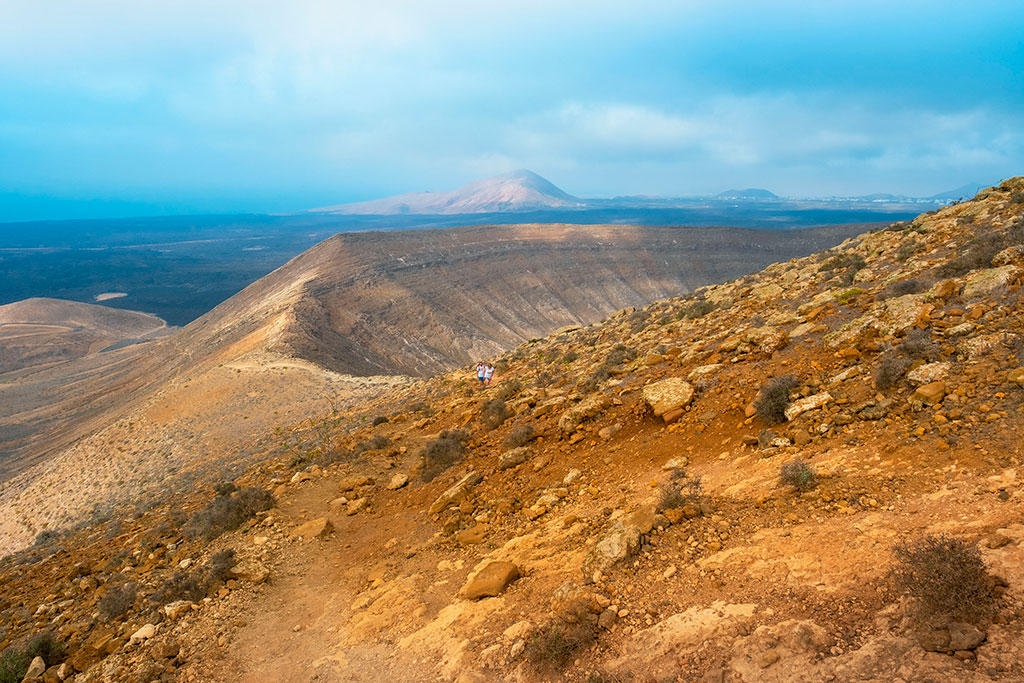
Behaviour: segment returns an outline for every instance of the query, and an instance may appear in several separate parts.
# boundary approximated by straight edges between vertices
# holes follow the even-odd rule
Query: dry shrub
[[[98,610],[101,618],[107,621],[116,619],[124,615],[133,607],[137,593],[137,585],[133,582],[125,582],[118,585],[109,587],[105,594],[98,602]]]
[[[912,358],[930,359],[936,357],[938,353],[938,348],[932,339],[931,334],[926,330],[914,329],[905,336],[898,348],[905,356]]]
[[[218,495],[204,508],[195,512],[184,528],[185,535],[191,538],[203,538],[209,541],[228,531],[238,528],[241,524],[263,511],[270,509],[275,503],[274,497],[269,491],[255,487],[245,487],[227,495]]]
[[[359,441],[354,448],[353,455],[358,456],[365,452],[386,448],[390,443],[389,437],[379,434],[364,440]]]
[[[765,422],[769,424],[777,424],[785,421],[785,410],[790,402],[790,394],[797,385],[796,379],[791,374],[771,379],[767,384],[762,387],[754,404],[758,416]]]
[[[910,360],[904,357],[890,353],[889,355],[883,356],[875,370],[873,379],[875,387],[880,390],[888,390],[895,386],[905,374],[911,364]]]
[[[527,424],[515,427],[506,437],[503,442],[503,446],[507,448],[517,448],[525,445],[539,436],[532,425]]]
[[[798,458],[781,466],[779,480],[782,485],[789,486],[798,491],[807,491],[816,487],[818,483],[818,476],[811,465],[802,459]]]
[[[905,262],[912,256],[918,252],[924,247],[923,243],[915,239],[912,239],[900,245],[896,252],[896,257],[898,261]]]
[[[896,588],[914,599],[917,615],[922,621],[929,622],[934,620],[975,621],[989,615],[995,603],[994,581],[987,571],[978,548],[959,539],[943,535],[927,535],[914,541],[900,542],[894,549],[895,564],[891,572]]]
[[[613,347],[606,356],[604,363],[607,366],[614,366],[634,360],[638,355],[636,350],[621,343]]]
[[[381,424],[385,424],[389,422],[389,418],[384,415],[377,415],[372,421],[371,426],[375,427]]]
[[[488,429],[494,429],[502,425],[511,414],[504,400],[496,398],[487,402],[482,409],[481,420],[484,425]]]
[[[422,478],[427,482],[431,481],[439,474],[460,460],[465,450],[465,443],[469,438],[469,433],[465,430],[459,429],[443,430],[438,437],[426,445],[423,455],[423,463],[421,471]]]
[[[714,304],[704,299],[700,299],[690,304],[683,309],[680,314],[680,318],[693,319],[699,319],[712,312],[715,308]]]
[[[565,614],[547,623],[536,631],[527,645],[525,651],[527,659],[533,668],[538,672],[559,674],[574,661],[578,653],[596,642],[598,629],[596,616],[582,605],[575,605],[567,610]]]
[[[159,605],[163,605],[180,600],[198,602],[207,596],[212,588],[227,581],[236,562],[233,550],[225,549],[213,554],[205,565],[191,572],[177,571],[161,586],[148,597],[149,602]]]
[[[688,505],[693,505],[703,510],[707,501],[703,491],[702,481],[700,477],[696,477],[680,482],[677,478],[661,487],[656,511],[662,512],[669,509],[680,509]]]

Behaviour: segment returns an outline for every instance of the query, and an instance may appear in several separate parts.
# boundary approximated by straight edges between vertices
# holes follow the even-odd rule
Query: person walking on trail
[[[489,385],[492,379],[494,371],[494,367],[492,365],[488,364],[485,369],[484,380],[485,385]]]
[[[477,378],[481,386],[485,385],[486,363],[480,362],[477,366]]]

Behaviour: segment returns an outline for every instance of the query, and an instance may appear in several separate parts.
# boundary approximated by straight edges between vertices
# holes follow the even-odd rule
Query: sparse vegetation
[[[930,332],[926,330],[914,329],[908,333],[898,347],[899,351],[909,358],[922,359],[930,359],[936,357],[938,353],[938,347],[932,339]]]
[[[762,387],[754,404],[758,417],[767,424],[777,424],[785,421],[785,410],[790,402],[790,395],[797,385],[796,379],[791,374],[774,378]]]
[[[379,434],[367,439],[359,441],[354,448],[352,455],[357,456],[368,451],[384,449],[390,444],[390,438],[384,435]]]
[[[371,424],[374,428],[379,425],[389,423],[389,417],[382,415],[377,415],[373,420]]]
[[[924,290],[927,286],[921,279],[915,278],[910,278],[892,284],[884,290],[883,298],[895,297],[919,293]]]
[[[911,239],[905,242],[896,250],[896,257],[898,261],[903,262],[907,261],[912,256],[918,252],[924,247],[923,243],[916,239]]]
[[[487,402],[484,406],[481,413],[481,421],[487,429],[494,429],[502,425],[511,414],[504,400],[496,398]]]
[[[506,437],[503,442],[503,446],[507,448],[517,448],[525,445],[537,437],[536,431],[532,425],[527,424],[515,427]]]
[[[137,593],[137,585],[133,582],[125,582],[114,586],[109,586],[105,594],[98,602],[98,610],[101,618],[107,621],[114,620],[124,615],[133,607]]]
[[[714,304],[704,299],[700,299],[691,303],[681,311],[680,317],[688,319],[699,319],[712,312],[715,308]]]
[[[465,450],[465,443],[469,438],[469,434],[466,430],[458,429],[443,430],[438,437],[427,444],[424,451],[421,473],[422,478],[427,482],[431,481],[439,474],[460,460]]]
[[[875,369],[873,378],[875,387],[882,391],[888,390],[894,387],[906,373],[911,364],[910,360],[902,356],[894,354],[884,355]]]
[[[0,683],[21,683],[34,657],[41,657],[48,667],[58,664],[66,657],[66,649],[63,643],[57,640],[51,632],[45,632],[30,638],[24,647],[9,647],[0,654]]]
[[[841,280],[844,284],[848,284],[852,283],[857,272],[866,266],[866,261],[860,254],[849,252],[843,252],[825,260],[819,268],[819,272],[832,272],[838,270],[843,271]]]
[[[783,465],[780,470],[779,480],[782,485],[790,487],[799,492],[807,491],[816,487],[818,483],[818,476],[812,466],[803,459],[797,458],[790,462]]]
[[[681,509],[688,505],[696,506],[700,511],[705,507],[706,503],[701,477],[696,477],[680,481],[682,475],[661,486],[657,508],[659,512],[671,509]]]
[[[898,590],[914,599],[917,616],[925,622],[936,620],[976,620],[989,615],[995,602],[994,581],[988,573],[978,548],[959,539],[944,535],[928,535],[919,539],[900,543],[894,549],[895,564],[891,573]]]
[[[608,366],[616,366],[634,360],[638,355],[636,350],[621,343],[614,346],[609,352],[604,360],[604,364]]]
[[[191,572],[177,571],[157,590],[148,596],[148,600],[155,605],[163,605],[179,600],[199,601],[206,597],[214,587],[221,585],[229,579],[236,562],[233,550],[225,549],[213,554],[205,565]]]
[[[202,538],[210,541],[225,532],[238,528],[242,523],[273,506],[275,502],[274,497],[269,491],[255,487],[246,487],[225,495],[218,495],[205,507],[195,512],[185,526],[184,533],[191,538]]]
[[[997,254],[1009,245],[1006,239],[1002,239],[994,234],[978,235],[968,243],[961,252],[936,269],[937,276],[945,278],[962,276],[973,270],[991,267],[991,263],[996,254]]]
[[[597,618],[582,604],[572,606],[561,616],[549,622],[537,630],[527,644],[525,652],[527,659],[536,671],[548,673],[559,673],[572,663],[580,651],[592,645],[597,640]]]

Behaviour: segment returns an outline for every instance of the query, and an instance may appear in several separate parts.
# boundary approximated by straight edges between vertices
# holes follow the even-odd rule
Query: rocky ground
[[[309,681],[953,681],[1024,680],[1024,494],[1020,488],[1024,329],[1024,179],[1017,178],[961,204],[852,239],[827,252],[771,266],[761,273],[533,341],[497,358],[497,382],[480,388],[469,369],[401,385],[326,414],[314,412],[253,446],[255,465],[228,483],[197,478],[194,490],[43,542],[3,560],[0,644],[27,664],[33,654],[40,680]],[[943,543],[934,575],[907,574],[906,551],[929,539]],[[946,586],[940,611],[923,586]],[[26,639],[52,633],[48,647]]]

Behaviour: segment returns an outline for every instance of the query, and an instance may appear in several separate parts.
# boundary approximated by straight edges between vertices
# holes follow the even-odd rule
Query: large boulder
[[[520,577],[520,571],[515,564],[505,561],[492,561],[473,576],[469,580],[462,590],[462,597],[468,600],[475,600],[487,597],[494,597],[504,592],[509,585]]]
[[[785,347],[788,343],[789,337],[786,331],[777,327],[769,326],[762,326],[746,332],[745,341],[758,346],[759,350],[766,355],[770,355],[776,351]]]
[[[333,524],[327,517],[321,517],[302,524],[291,531],[289,535],[292,537],[308,539],[313,538],[322,538],[330,534],[334,528]]]
[[[690,383],[680,378],[669,378],[646,385],[641,392],[641,399],[653,412],[656,417],[661,417],[670,412],[686,407],[693,400],[694,388]]]

